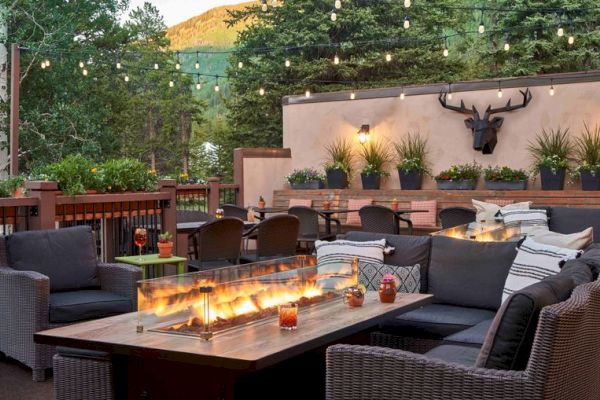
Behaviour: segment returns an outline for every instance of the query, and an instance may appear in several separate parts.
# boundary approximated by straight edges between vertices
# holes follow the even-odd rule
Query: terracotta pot
[[[326,210],[330,210],[331,206],[331,203],[328,201],[323,201],[322,206],[323,209]]]
[[[258,204],[258,208],[262,209],[266,208],[266,202],[262,201],[259,201]]]
[[[168,258],[172,257],[173,243],[174,242],[158,242],[157,244],[159,251],[159,258]]]
[[[397,292],[396,285],[394,281],[387,282],[381,281],[379,289],[379,295],[381,303],[393,303],[395,300]]]
[[[23,187],[17,187],[13,195],[13,197],[17,198],[21,198],[25,197],[25,188]]]

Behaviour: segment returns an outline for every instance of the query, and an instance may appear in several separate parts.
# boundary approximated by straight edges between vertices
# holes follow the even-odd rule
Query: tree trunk
[[[151,169],[156,171],[156,156],[154,148],[153,140],[155,136],[155,126],[153,110],[149,108],[147,116],[147,125],[148,133],[150,140],[152,148],[151,149],[150,159]]]
[[[181,140],[183,148],[182,155],[182,167],[183,173],[189,174],[189,139],[191,136],[191,117],[189,112],[182,112],[180,115],[180,120]]]

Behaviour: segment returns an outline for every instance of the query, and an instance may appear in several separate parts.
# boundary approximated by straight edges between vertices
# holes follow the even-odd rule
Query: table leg
[[[413,234],[413,225],[411,220],[409,219],[402,218],[402,216],[398,216],[398,219],[407,223],[408,227],[408,234],[411,235]]]
[[[142,272],[142,280],[146,280],[147,278],[147,266],[143,265],[138,267],[141,268]]]
[[[177,274],[180,275],[185,274],[185,262],[182,261],[182,262],[177,263]]]
[[[326,234],[327,236],[331,235],[331,217],[329,216],[328,215],[325,219],[325,224]]]

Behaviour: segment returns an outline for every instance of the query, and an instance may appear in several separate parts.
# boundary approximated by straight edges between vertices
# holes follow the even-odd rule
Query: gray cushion
[[[566,275],[554,275],[527,287],[511,295],[503,304],[491,325],[476,363],[478,367],[508,370],[524,370],[527,364],[537,327],[541,308],[566,300],[575,286],[572,278]]]
[[[517,253],[515,243],[507,242],[493,242],[485,243],[439,236],[432,237],[431,257],[428,275],[428,293],[434,294],[436,303],[450,304],[460,306],[497,310],[500,306],[505,281],[513,261]]]
[[[98,286],[96,253],[92,229],[88,226],[77,226],[77,227],[49,230],[29,231],[16,233],[7,237],[6,241],[9,265],[15,269],[25,271],[35,271],[49,277],[51,291],[70,290]]]
[[[402,314],[394,319],[385,322],[381,328],[385,331],[391,331],[405,336],[442,338],[471,327],[485,320],[492,319],[495,313],[489,310],[461,307],[449,305],[435,304],[430,304],[418,309]]]
[[[425,354],[427,357],[439,359],[449,362],[455,363],[467,366],[473,366],[477,358],[479,352],[479,348],[471,346],[451,345],[442,345],[434,348]]]
[[[77,290],[51,293],[49,299],[49,316],[50,322],[57,323],[67,323],[110,316],[123,313],[132,312],[133,308],[130,299],[107,291],[99,290]]]
[[[567,234],[579,232],[590,227],[592,227],[594,231],[594,242],[600,242],[600,208],[578,208],[554,207],[549,222],[549,229],[552,231]]]
[[[573,280],[575,286],[592,282],[594,279],[594,275],[591,268],[584,260],[578,259],[574,259],[566,262],[563,266],[559,274],[559,275],[568,276]]]
[[[484,342],[487,333],[490,327],[493,320],[489,319],[481,322],[474,326],[444,338],[444,344],[453,344],[474,346],[480,348]]]
[[[421,292],[427,291],[427,271],[429,263],[429,259],[431,240],[430,236],[414,236],[394,235],[355,231],[345,234],[345,240],[356,241],[369,241],[382,239],[386,239],[387,245],[394,247],[395,251],[391,254],[384,256],[384,263],[389,265],[406,266],[419,264],[421,267]]]

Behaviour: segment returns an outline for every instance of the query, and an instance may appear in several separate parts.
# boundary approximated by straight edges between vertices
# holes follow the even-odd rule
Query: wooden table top
[[[294,331],[280,331],[277,317],[261,320],[246,326],[242,326],[216,334],[209,342],[198,338],[147,331],[151,327],[145,326],[144,333],[136,333],[137,313],[131,313],[62,327],[36,333],[34,338],[37,343],[106,351],[117,354],[167,359],[175,361],[233,369],[258,370],[351,335],[372,327],[396,315],[419,307],[432,301],[434,296],[426,294],[398,294],[395,303],[379,303],[378,292],[367,292],[363,307],[350,308],[339,299],[299,310],[298,329]]]

